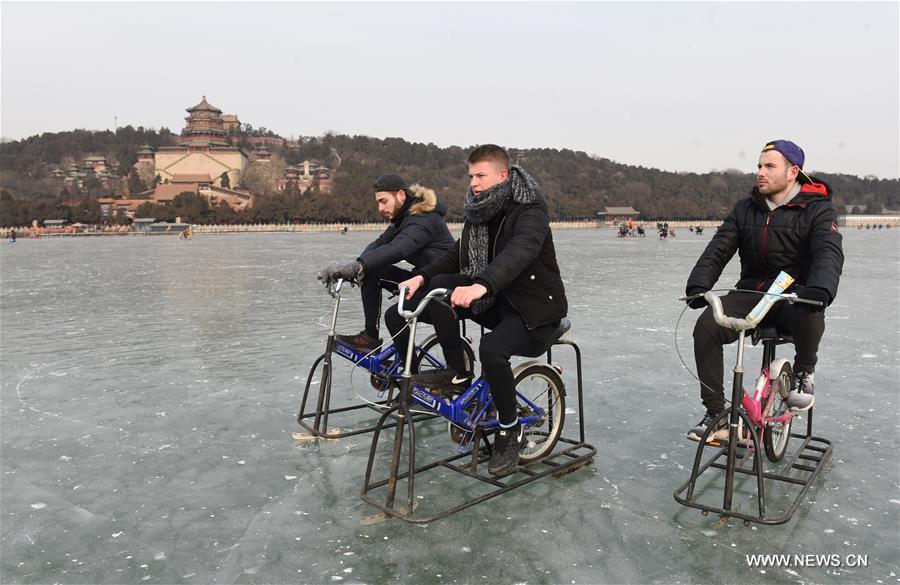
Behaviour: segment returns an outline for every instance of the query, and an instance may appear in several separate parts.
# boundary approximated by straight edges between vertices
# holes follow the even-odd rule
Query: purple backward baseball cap
[[[782,154],[790,163],[799,167],[802,169],[805,161],[805,155],[803,150],[793,142],[788,140],[780,139],[768,142],[763,148],[761,152],[774,150]]]

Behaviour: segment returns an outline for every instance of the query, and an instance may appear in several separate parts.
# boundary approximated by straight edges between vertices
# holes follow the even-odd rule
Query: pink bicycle
[[[720,298],[710,290],[701,296],[710,304],[717,325],[738,331],[737,358],[733,373],[732,406],[721,413],[701,435],[690,479],[675,491],[674,497],[680,504],[701,509],[705,515],[710,512],[768,524],[780,524],[790,519],[805,494],[831,456],[831,441],[812,436],[812,410],[807,411],[807,428],[805,433],[791,433],[792,422],[797,413],[791,410],[786,400],[791,389],[792,372],[790,362],[785,358],[776,356],[776,346],[792,342],[791,337],[771,326],[759,324],[777,302],[786,301],[822,305],[817,302],[798,298],[795,294],[782,294],[795,280],[782,271],[754,309],[744,318],[730,317],[724,314]],[[766,516],[764,482],[768,480],[804,486],[785,514],[773,519]],[[699,503],[694,494],[698,478],[710,467],[725,470],[724,499],[722,508]],[[759,514],[755,517],[732,509],[735,473],[756,475]],[[763,357],[759,375],[752,389],[743,389],[744,341],[749,330],[754,344],[763,342]],[[804,440],[786,464],[784,473],[765,472],[757,456],[761,445],[769,460],[776,463],[784,459],[791,436]],[[728,440],[724,442],[709,438],[724,417],[728,417]],[[703,449],[708,446],[720,447],[710,460],[702,462]],[[809,473],[805,478],[787,474],[792,470]],[[741,465],[753,455],[751,469]],[[739,448],[743,451],[740,463],[737,456]],[[726,458],[725,465],[718,461],[723,454]]]

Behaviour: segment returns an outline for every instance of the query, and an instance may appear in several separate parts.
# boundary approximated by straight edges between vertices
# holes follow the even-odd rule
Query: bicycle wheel
[[[442,349],[436,336],[431,334],[421,345],[421,351],[417,350],[413,358],[413,371],[419,373],[424,373],[430,370],[446,368],[446,361]],[[464,361],[468,371],[472,372],[474,367],[475,361],[474,351],[466,338],[462,336]]]
[[[520,419],[539,416],[534,407],[540,408],[542,412],[538,421],[524,424],[525,443],[520,452],[520,462],[529,462],[551,453],[561,434],[565,416],[564,385],[558,373],[548,364],[534,364],[517,373],[515,381],[518,415]]]
[[[777,462],[781,460],[785,454],[790,436],[790,430],[793,418],[789,417],[783,422],[767,423],[763,431],[763,444],[767,457],[770,461]],[[764,415],[767,419],[790,414],[785,398],[790,390],[792,372],[790,364],[785,363],[780,370],[776,379],[772,381],[770,390],[772,398],[769,403],[769,407]]]

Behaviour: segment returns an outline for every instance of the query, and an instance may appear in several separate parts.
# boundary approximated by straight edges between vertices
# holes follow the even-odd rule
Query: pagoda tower
[[[271,151],[263,144],[256,147],[256,162],[271,162]]]
[[[187,125],[182,131],[179,144],[183,147],[187,147],[190,151],[205,151],[212,147],[227,147],[226,132],[221,110],[208,103],[204,95],[200,103],[186,110],[190,114],[186,119]]]
[[[148,144],[143,144],[137,153],[137,163],[154,164],[154,149]]]
[[[188,115],[177,146],[163,146],[153,149],[146,145],[140,149],[136,166],[148,182],[155,180],[156,184],[151,199],[157,203],[168,204],[181,192],[192,192],[204,197],[213,205],[225,202],[234,209],[243,209],[252,205],[253,195],[248,191],[241,189],[241,179],[249,163],[248,154],[239,147],[228,144],[225,118],[230,117],[237,121],[237,116],[223,116],[221,110],[211,105],[204,95],[201,102],[187,109]]]

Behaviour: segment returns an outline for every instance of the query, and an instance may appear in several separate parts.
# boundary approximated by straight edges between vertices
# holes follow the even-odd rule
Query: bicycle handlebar
[[[400,299],[398,305],[398,312],[404,319],[408,321],[418,317],[432,299],[440,297],[446,297],[451,293],[453,289],[441,288],[434,289],[428,292],[413,311],[404,310],[404,304],[407,288],[403,286],[400,290]]]
[[[784,294],[772,293],[762,293],[766,297],[765,302],[761,307],[755,308],[746,318],[738,318],[725,315],[723,309],[720,297],[711,291],[706,291],[702,296],[709,303],[716,323],[723,327],[738,331],[744,331],[756,328],[761,321],[776,303],[783,300],[793,303],[797,302],[817,306],[824,306],[821,302],[799,298],[795,293]]]
[[[338,279],[334,282],[329,284],[327,288],[329,295],[333,298],[339,295],[341,289],[345,279]]]
[[[730,317],[724,314],[723,308],[719,296],[714,293],[708,291],[702,295],[713,311],[713,315],[715,320],[720,326],[738,331],[751,329],[755,328],[758,321],[749,317],[741,318]],[[779,297],[774,297],[769,300],[759,318],[760,320],[777,301]]]

